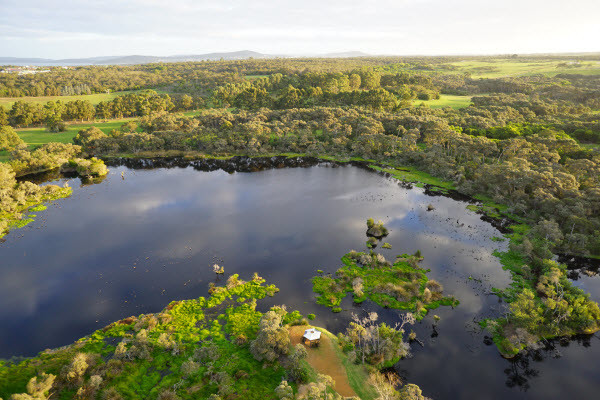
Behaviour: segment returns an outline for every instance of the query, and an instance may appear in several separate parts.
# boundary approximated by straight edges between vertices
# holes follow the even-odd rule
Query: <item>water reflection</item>
[[[247,279],[255,271],[282,290],[262,306],[285,303],[290,308],[318,315],[315,323],[335,332],[344,329],[352,312],[377,311],[384,322],[398,320],[398,311],[381,308],[369,302],[356,307],[348,296],[343,302],[344,312],[337,314],[315,303],[310,281],[318,269],[333,273],[340,265],[340,257],[351,249],[365,250],[365,220],[370,217],[383,220],[391,233],[386,239],[394,248],[377,250],[392,260],[399,254],[422,250],[430,276],[444,284],[445,292],[459,299],[460,306],[438,308],[413,328],[425,346],[413,345],[413,357],[396,365],[407,379],[423,387],[426,395],[439,399],[553,398],[574,393],[583,398],[600,388],[600,372],[583,367],[600,354],[599,346],[588,347],[576,341],[568,347],[560,347],[562,358],[526,356],[512,361],[503,360],[476,324],[482,318],[501,314],[501,305],[490,289],[509,285],[509,276],[492,254],[494,249],[506,249],[507,243],[490,240],[500,232],[475,213],[465,209],[466,203],[417,188],[407,188],[392,180],[357,167],[318,164],[316,160],[298,161],[293,169],[271,169],[253,173],[234,173],[231,167],[218,161],[188,164],[177,160],[163,160],[161,170],[149,161],[125,161],[112,166],[108,178],[100,184],[74,188],[73,197],[52,204],[32,225],[8,235],[6,242],[0,245],[0,357],[18,354],[32,355],[45,348],[61,346],[121,318],[162,309],[169,301],[207,295],[207,283],[216,280],[211,268],[215,262],[225,267],[226,276],[236,273]],[[573,374],[577,387],[559,385],[565,373]],[[241,170],[256,171],[260,166],[243,162]],[[442,318],[434,327],[433,314]],[[430,203],[436,208],[431,213],[426,210]]]

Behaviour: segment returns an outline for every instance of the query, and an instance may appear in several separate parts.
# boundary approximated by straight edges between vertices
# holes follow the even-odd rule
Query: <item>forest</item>
[[[344,162],[355,160],[394,176],[408,166],[445,182],[439,190],[456,192],[481,201],[476,210],[490,219],[503,222],[510,249],[496,254],[513,279],[510,287],[493,291],[506,305],[503,315],[478,321],[490,333],[502,356],[509,357],[548,338],[594,333],[600,329],[600,309],[586,292],[569,281],[566,266],[556,261],[557,255],[600,259],[600,73],[584,74],[567,64],[568,56],[468,57],[467,62],[498,64],[475,73],[459,65],[465,57],[372,57],[341,59],[278,59],[99,67],[53,68],[47,74],[17,76],[0,73],[0,95],[17,100],[9,109],[0,106],[0,150],[10,155],[0,166],[0,235],[24,223],[27,212],[46,201],[70,195],[69,189],[50,185],[41,186],[19,178],[56,169],[97,180],[108,173],[103,161],[119,158],[226,158],[234,156],[269,157],[277,155],[307,156]],[[260,286],[265,282],[256,276],[251,282],[228,281],[227,288],[214,288],[213,296],[235,292],[242,300],[226,308],[224,333],[210,320],[186,321],[193,309],[202,315],[217,301],[210,298],[171,306],[159,314],[114,324],[78,342],[76,355],[71,350],[42,357],[54,375],[45,377],[79,398],[96,398],[102,380],[116,382],[111,400],[125,394],[130,381],[122,373],[135,364],[177,370],[172,379],[185,379],[200,370],[210,385],[219,385],[219,395],[226,399],[243,379],[280,383],[281,400],[306,378],[301,354],[288,353],[287,344],[270,348],[258,355],[259,336],[273,334],[302,317],[277,308],[261,315],[252,297],[261,298],[275,288]],[[404,255],[393,263],[371,251],[347,253],[335,278],[318,276],[312,281],[320,303],[335,310],[347,291],[360,303],[368,297],[379,305],[413,311],[418,319],[437,306],[459,304],[452,298],[442,296],[441,285],[421,272],[419,254]],[[98,125],[80,130],[71,143],[48,143],[39,147],[28,145],[18,135],[25,129],[39,126],[56,135],[83,120]],[[550,72],[500,76],[503,63],[553,63]],[[364,359],[374,357],[351,338],[375,323],[358,321],[338,340]],[[468,98],[468,106],[459,108],[416,105],[420,101],[441,101],[449,95]],[[223,338],[234,335],[245,353],[221,370],[219,354],[230,354],[232,344]],[[90,93],[133,91],[96,104],[84,99]],[[108,132],[98,128],[104,121],[128,116],[136,119]],[[32,368],[22,365],[10,367],[22,375],[19,388],[25,385]],[[391,346],[402,344],[402,335],[384,325]],[[44,104],[18,100],[21,96],[57,96]],[[324,398],[330,384],[321,378],[314,398]],[[173,398],[165,386],[147,393],[162,399]],[[109,348],[99,345],[108,336],[127,338]],[[185,332],[180,338],[166,327],[172,319]],[[29,383],[27,398],[37,398],[39,382]],[[263,360],[267,360],[264,379],[253,372]],[[600,56],[580,56],[578,63],[600,62]],[[199,337],[207,340],[204,347],[191,351],[191,344]],[[172,365],[158,350],[165,348],[178,360]],[[60,95],[82,95],[80,100],[61,102]],[[408,275],[407,282],[394,282],[397,273]],[[99,361],[110,352],[115,355],[107,365]],[[404,394],[406,399],[423,399],[420,394]],[[241,317],[241,308],[248,309],[248,321]],[[202,396],[210,394],[207,387],[197,389]],[[397,357],[380,355],[386,362]],[[396,283],[385,286],[386,279]]]

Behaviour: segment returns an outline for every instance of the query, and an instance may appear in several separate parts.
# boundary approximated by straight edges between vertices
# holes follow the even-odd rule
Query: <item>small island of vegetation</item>
[[[352,251],[342,257],[343,266],[335,272],[335,277],[327,275],[313,277],[313,291],[318,294],[317,303],[330,307],[335,312],[341,311],[340,303],[348,293],[352,294],[355,303],[360,303],[368,299],[384,307],[406,310],[413,312],[417,320],[422,319],[430,309],[435,309],[441,305],[454,306],[458,305],[458,301],[452,297],[443,297],[443,286],[438,282],[427,277],[427,271],[418,265],[423,259],[419,253],[412,255],[404,254],[398,257],[393,264],[386,260],[384,256],[372,251],[368,253]]]
[[[367,220],[367,236],[372,237],[377,239],[381,239],[389,234],[388,230],[384,225],[383,221],[378,221],[376,224],[372,218],[371,218]]]

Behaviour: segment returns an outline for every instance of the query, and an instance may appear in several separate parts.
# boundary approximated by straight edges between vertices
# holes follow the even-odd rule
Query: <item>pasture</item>
[[[470,72],[473,78],[496,78],[512,76],[526,76],[538,74],[553,76],[560,74],[583,74],[587,75],[600,74],[600,61],[584,61],[578,62],[576,59],[572,60],[547,60],[541,61],[510,59],[496,59],[494,60],[469,60],[450,63],[451,66],[459,67],[456,71],[461,73]]]
[[[49,101],[58,101],[67,102],[77,100],[88,100],[91,104],[96,105],[102,101],[109,101],[119,96],[134,93],[138,93],[147,90],[153,90],[160,94],[167,93],[167,91],[155,89],[146,89],[142,90],[121,91],[106,93],[98,93],[86,95],[60,96],[39,96],[33,97],[29,96],[21,97],[0,97],[0,106],[2,106],[8,111],[16,101],[20,101],[36,103],[45,103]]]
[[[99,121],[93,121],[81,123],[72,123],[67,125],[67,131],[55,133],[47,131],[45,127],[40,127],[17,129],[16,131],[20,138],[33,149],[41,146],[47,143],[53,142],[66,143],[72,143],[72,139],[76,136],[79,131],[94,126],[108,134],[111,130],[120,128],[124,123],[137,120],[138,117],[125,118]],[[0,151],[0,162],[9,161],[9,151]],[[193,116],[197,115],[202,111],[189,111],[182,114],[189,116]]]
[[[448,107],[456,109],[467,107],[471,104],[471,100],[472,96],[445,95],[441,94],[440,99],[426,100],[414,100],[413,103],[414,106],[426,105],[433,109]]]
[[[134,120],[138,118],[121,118],[102,122],[102,121],[69,124],[66,131],[54,133],[55,132],[48,132],[44,127],[26,128],[17,130],[17,133],[21,139],[27,143],[30,147],[35,148],[50,142],[68,143],[72,143],[72,139],[76,136],[79,131],[94,126],[102,130],[103,132],[108,133],[113,129],[118,129],[126,122]]]

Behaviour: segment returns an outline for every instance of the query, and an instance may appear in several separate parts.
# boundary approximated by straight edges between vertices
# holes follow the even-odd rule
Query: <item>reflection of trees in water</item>
[[[587,267],[575,269],[569,269],[567,272],[567,277],[570,279],[575,281],[581,279],[579,278],[592,277],[596,276],[600,273],[598,265],[593,267]]]
[[[513,359],[507,360],[510,366],[503,371],[507,375],[506,386],[512,388],[518,388],[523,391],[527,391],[530,387],[530,379],[540,376],[540,371],[535,368],[532,364],[542,362],[551,358],[561,358],[562,356],[560,349],[568,347],[573,343],[577,343],[578,345],[586,348],[591,347],[591,341],[594,335],[579,335],[568,338],[567,337],[543,341],[538,349],[531,349],[522,352]]]
[[[67,172],[61,172],[59,167],[51,170],[33,174],[30,174],[16,179],[19,181],[29,181],[36,184],[52,183],[60,179],[70,179],[66,182],[71,182],[71,179],[80,181],[80,186],[86,186],[100,183],[106,179],[107,175],[96,177],[80,177],[75,171]]]
[[[504,373],[508,376],[505,383],[507,387],[517,387],[525,392],[530,388],[529,382],[529,378],[536,377],[539,375],[539,371],[530,367],[530,360],[529,355],[523,356],[519,356],[509,361],[509,368],[504,369]]]
[[[322,161],[317,158],[311,157],[289,157],[281,156],[252,158],[243,156],[234,156],[226,159],[214,159],[210,158],[194,160],[190,160],[179,157],[147,158],[140,159],[118,158],[107,160],[107,165],[112,167],[125,166],[130,169],[181,168],[191,167],[199,171],[207,172],[221,170],[232,173],[235,172],[252,172],[270,169],[289,167],[306,167],[315,166],[321,163],[334,166],[340,164],[332,161]],[[367,168],[365,164],[358,162],[352,162],[351,165],[360,166]]]
[[[597,276],[600,272],[600,260],[596,259],[577,256],[559,255],[558,261],[567,265],[568,269],[568,278],[572,280],[577,280],[583,277],[588,277]]]

